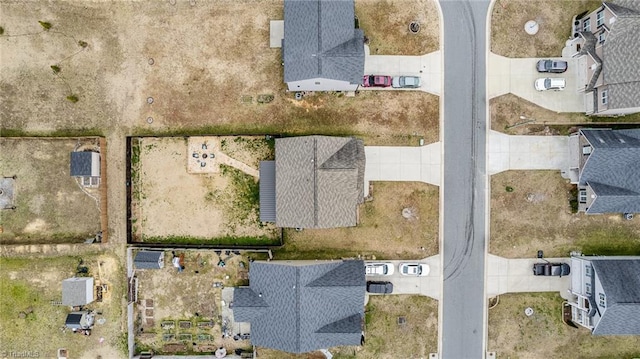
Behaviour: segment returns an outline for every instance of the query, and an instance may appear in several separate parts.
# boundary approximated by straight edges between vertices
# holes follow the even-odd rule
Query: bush
[[[52,24],[51,23],[42,21],[38,21],[38,23],[42,26],[44,30],[50,30],[48,29],[52,28]]]
[[[58,74],[61,70],[61,68],[57,65],[52,65],[50,66],[54,73]]]
[[[73,103],[75,103],[79,101],[79,99],[76,95],[72,94],[68,96],[67,95],[66,99]]]

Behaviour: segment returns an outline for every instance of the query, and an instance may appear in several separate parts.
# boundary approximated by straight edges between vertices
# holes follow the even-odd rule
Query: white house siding
[[[360,85],[356,84],[352,84],[346,81],[335,80],[331,79],[321,78],[313,78],[315,79],[310,79],[298,81],[292,81],[287,83],[289,91],[356,91]]]
[[[609,116],[630,114],[640,112],[640,107],[629,107],[631,108],[615,109],[617,108],[609,109],[608,109],[604,111],[599,111],[598,110],[597,115]]]

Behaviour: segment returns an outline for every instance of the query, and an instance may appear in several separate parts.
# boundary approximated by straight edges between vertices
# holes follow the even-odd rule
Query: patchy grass
[[[571,29],[573,16],[587,10],[592,11],[601,6],[602,2],[593,0],[573,0],[569,1],[541,0],[526,1],[522,0],[497,0],[494,6],[491,21],[491,51],[497,54],[512,58],[525,57],[539,57],[560,56],[563,47],[572,34]],[[524,25],[528,20],[536,20],[540,26],[537,34],[532,36],[525,32]]]
[[[421,55],[439,50],[440,20],[437,5],[434,0],[355,0],[355,11],[359,21],[360,28],[364,31],[364,35],[370,40],[369,45],[372,55]],[[409,30],[409,25],[414,21],[420,23],[420,31],[416,34],[412,34]]]
[[[285,230],[284,247],[275,251],[276,259],[334,259],[344,257],[355,257],[359,255],[390,259],[423,258],[438,253],[439,195],[438,187],[418,182],[373,182],[373,200],[360,205],[360,222],[357,227],[314,230],[309,228],[299,232],[292,229]],[[415,218],[411,220],[404,219],[401,213],[403,208],[414,208]]]
[[[507,171],[491,177],[491,230],[490,253],[511,258],[535,256],[537,250],[544,250],[547,257],[566,256],[573,250],[579,250],[586,254],[611,255],[640,255],[640,220],[625,221],[620,214],[593,215],[577,214],[571,213],[570,200],[570,192],[573,186],[560,176],[559,171]],[[508,192],[504,189],[510,185],[514,191]]]
[[[616,123],[624,125],[640,124],[640,113],[633,114],[619,117],[602,117],[588,116],[583,113],[558,113],[541,107],[533,103],[512,94],[508,94],[490,99],[491,129],[497,131],[515,135],[530,134],[540,134],[545,132],[545,126],[550,126],[553,133],[569,132],[555,129],[564,125],[568,129],[572,126],[597,126],[605,124]],[[535,123],[525,123],[531,120],[535,120]],[[526,117],[526,119],[520,119],[520,115]]]
[[[606,358],[633,358],[640,355],[640,338],[636,336],[592,336],[589,330],[585,328],[574,328],[562,323],[562,299],[558,294],[546,293],[528,293],[500,295],[498,306],[489,310],[489,334],[488,351],[495,351],[498,357],[503,358],[535,359],[540,358],[583,358],[587,359]],[[525,316],[524,311],[526,307],[531,307],[535,313],[530,317]]]
[[[0,341],[6,351],[39,353],[40,357],[50,358],[55,357],[58,348],[66,348],[77,357],[96,357],[101,355],[105,358],[123,357],[125,353],[121,351],[121,337],[123,314],[121,300],[124,290],[122,263],[110,255],[98,254],[79,257],[57,257],[37,258],[32,256],[27,258],[0,258],[0,336]],[[97,317],[107,319],[104,325],[97,324],[89,337],[62,330],[66,316],[70,311],[69,307],[51,304],[51,301],[59,301],[61,297],[61,281],[74,275],[80,259],[89,267],[89,274],[98,280],[97,261],[102,263],[102,280],[107,283],[109,290],[104,294],[102,303],[93,302],[87,307],[100,311],[104,314]],[[104,338],[104,343],[97,345],[98,338]],[[27,313],[25,318],[20,318],[20,312]]]
[[[196,245],[214,245],[251,246],[276,246],[281,244],[280,239],[275,237],[275,236],[257,236],[253,237],[249,236],[226,236],[222,237],[206,238],[182,236],[148,237],[143,238],[145,243],[163,243],[181,245],[181,244]]]

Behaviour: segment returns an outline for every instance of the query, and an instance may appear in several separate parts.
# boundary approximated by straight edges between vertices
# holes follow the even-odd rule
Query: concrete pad
[[[439,301],[441,293],[441,275],[440,256],[436,255],[419,260],[380,260],[366,261],[371,263],[378,262],[391,263],[396,269],[393,275],[387,276],[367,276],[365,280],[386,281],[391,282],[394,286],[394,290],[392,294],[411,294],[428,296]],[[399,264],[408,262],[415,263],[415,262],[428,264],[430,268],[429,274],[423,277],[405,276],[399,273]]]
[[[564,173],[569,165],[569,136],[511,136],[495,131],[491,131],[489,136],[487,162],[489,174],[494,174],[508,170],[559,170]]]
[[[562,277],[548,276],[533,276],[532,269],[534,263],[542,262],[543,260],[535,258],[519,259],[509,259],[489,254],[487,258],[486,291],[488,297],[492,297],[498,295],[508,293],[533,292],[558,292],[565,300],[569,295],[570,280],[571,276]],[[570,263],[570,258],[546,258],[550,262]]]
[[[284,38],[284,20],[270,20],[270,48],[282,48],[282,41]]]
[[[568,70],[561,74],[537,73],[536,64],[540,58],[509,58],[490,53],[488,61],[488,96],[491,98],[510,93],[550,110],[558,112],[585,112],[584,93],[578,92],[580,75],[578,69],[578,60],[573,58],[551,58],[568,62]],[[566,79],[566,88],[561,91],[536,91],[533,85],[536,79],[545,77],[560,78]]]

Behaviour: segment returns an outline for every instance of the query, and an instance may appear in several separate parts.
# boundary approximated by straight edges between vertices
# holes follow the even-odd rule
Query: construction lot
[[[222,303],[222,289],[228,287],[248,284],[249,254],[227,251],[206,251],[174,251],[175,255],[182,260],[184,270],[180,271],[172,265],[172,251],[164,251],[165,267],[160,269],[140,269],[135,272],[138,285],[138,295],[135,314],[135,339],[137,352],[152,350],[154,353],[165,354],[202,354],[215,352],[216,348],[223,347],[229,351],[239,348],[249,349],[250,343],[246,340],[235,340],[232,335],[222,335],[226,332],[230,333],[238,328],[228,328],[227,323],[223,321],[223,307],[229,303]]]
[[[498,358],[534,359],[551,357],[564,358],[583,358],[587,359],[604,358],[633,358],[640,355],[640,339],[636,336],[592,336],[590,331],[585,328],[575,328],[563,323],[562,318],[562,298],[556,293],[524,293],[500,295],[497,305],[489,310],[488,318],[489,322],[488,331],[488,351],[495,352]],[[534,313],[530,316],[525,316],[525,308],[532,308]]]
[[[108,358],[120,358],[126,355],[126,327],[123,323],[122,308],[123,284],[123,265],[115,256],[108,254],[96,253],[78,256],[40,257],[0,258],[0,316],[0,340],[3,352],[32,353],[33,357],[51,358],[56,357],[58,349],[66,349],[69,357],[92,359],[97,357]],[[92,276],[96,284],[106,284],[106,290],[102,292],[102,302],[97,300],[84,307],[99,313],[95,319],[96,323],[88,337],[64,328],[67,314],[72,311],[71,307],[60,305],[62,294],[62,280],[76,276]],[[77,272],[83,267],[88,268],[88,273]]]
[[[370,200],[359,207],[360,223],[355,227],[316,230],[306,229],[299,231],[292,229],[285,230],[285,245],[275,251],[275,259],[334,259],[363,256],[367,258],[394,259],[421,259],[438,253],[439,191],[437,186],[416,182],[373,182]],[[407,219],[402,215],[405,208],[410,214]]]
[[[101,230],[101,196],[102,186],[90,188],[81,185],[80,181],[70,175],[70,152],[83,149],[100,150],[99,140],[94,138],[10,138],[2,137],[0,141],[0,176],[7,187],[2,189],[2,196],[6,209],[1,209],[0,232],[0,243],[6,244],[63,243],[77,243],[96,236]]]
[[[268,141],[261,137],[224,137],[205,136],[201,137],[165,137],[133,138],[131,155],[132,213],[133,241],[151,242],[186,243],[190,241],[206,241],[219,244],[233,244],[264,245],[278,243],[278,232],[274,226],[259,222],[259,207],[258,169],[260,160],[274,159],[273,139]]]
[[[538,250],[543,250],[546,257],[567,257],[571,251],[577,250],[587,255],[640,255],[640,222],[637,218],[629,221],[624,219],[621,214],[587,215],[583,213],[572,213],[570,203],[571,191],[574,187],[561,177],[559,171],[507,171],[491,176],[491,240],[489,244],[489,253],[510,258],[535,257]]]

